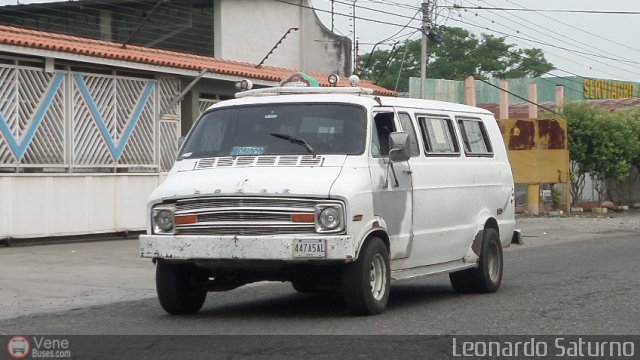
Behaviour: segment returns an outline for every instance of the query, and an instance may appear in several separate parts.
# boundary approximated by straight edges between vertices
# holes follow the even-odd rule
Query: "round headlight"
[[[338,209],[333,207],[327,207],[321,211],[319,217],[319,221],[320,225],[326,229],[331,230],[338,228],[340,225],[340,213]]]
[[[168,210],[162,210],[157,212],[154,219],[156,224],[159,229],[165,232],[168,232],[172,230],[174,225],[174,217],[172,212]]]

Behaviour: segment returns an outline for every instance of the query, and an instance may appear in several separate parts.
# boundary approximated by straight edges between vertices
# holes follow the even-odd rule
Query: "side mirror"
[[[394,132],[389,135],[389,144],[390,148],[389,155],[389,160],[392,162],[398,162],[407,161],[410,157],[410,146],[409,137],[408,133],[404,132]]]
[[[179,151],[182,146],[185,140],[185,138],[186,137],[182,136],[177,139],[177,147]]]

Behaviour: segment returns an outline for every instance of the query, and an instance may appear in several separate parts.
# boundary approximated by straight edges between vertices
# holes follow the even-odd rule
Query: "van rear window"
[[[480,119],[470,119],[458,118],[458,123],[465,149],[465,153],[468,155],[481,156],[492,156],[493,151],[484,125]]]

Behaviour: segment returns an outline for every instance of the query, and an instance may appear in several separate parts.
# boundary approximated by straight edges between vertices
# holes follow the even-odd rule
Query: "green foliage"
[[[562,203],[562,194],[560,190],[558,190],[554,185],[551,189],[552,204],[554,209],[558,210],[560,207]]]
[[[545,59],[542,50],[536,48],[524,49],[517,49],[514,45],[505,43],[506,38],[483,34],[479,37],[462,28],[454,27],[441,27],[437,30],[442,36],[442,41],[438,44],[430,41],[429,48],[429,59],[427,77],[441,79],[461,80],[470,75],[480,78],[487,78],[492,77],[507,78],[537,77],[554,69],[553,65]],[[376,50],[371,53],[362,55],[359,60],[360,76],[376,81],[378,85],[391,89],[396,89],[396,83],[398,91],[408,91],[408,77],[420,77],[420,58],[421,40],[417,39],[400,44],[393,51],[387,50]],[[398,75],[402,67],[402,72]]]
[[[597,189],[600,195],[603,195],[605,181],[609,179],[616,180],[622,180],[628,176],[632,165],[637,167],[640,160],[640,111],[636,110],[628,111],[623,110],[615,111],[609,111],[597,109],[585,103],[569,103],[564,106],[563,115],[568,119],[568,142],[571,162],[573,162],[572,181],[578,181],[586,174],[590,174],[601,187]],[[571,194],[575,196],[580,194]]]

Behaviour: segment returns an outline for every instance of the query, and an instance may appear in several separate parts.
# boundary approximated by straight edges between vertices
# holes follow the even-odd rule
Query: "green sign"
[[[304,73],[298,72],[293,74],[287,78],[281,81],[280,86],[283,87],[319,87],[319,82],[314,78]]]

